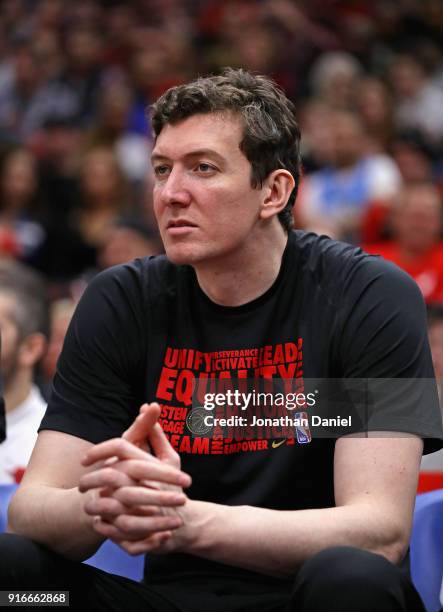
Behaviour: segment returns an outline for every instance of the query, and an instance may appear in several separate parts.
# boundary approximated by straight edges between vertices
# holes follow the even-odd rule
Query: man
[[[48,303],[46,298],[44,285],[39,277],[31,270],[15,262],[5,261],[0,263],[0,328],[2,336],[1,368],[4,385],[4,395],[6,411],[7,438],[0,448],[0,484],[20,482],[27,465],[37,438],[38,429],[46,409],[46,404],[34,380],[35,367],[42,357],[46,348],[48,332]]]
[[[229,390],[235,379],[302,385],[306,378],[432,377],[421,295],[411,280],[392,265],[324,237],[290,231],[291,212],[300,174],[299,133],[292,105],[268,79],[229,69],[223,74],[171,89],[154,105],[152,120],[156,136],[152,159],[155,178],[154,207],[167,256],[146,259],[105,271],[94,279],[82,297],[70,326],[59,362],[50,404],[29,469],[9,511],[12,534],[1,537],[1,588],[69,588],[72,604],[98,610],[225,611],[254,610],[423,610],[412,584],[398,566],[406,555],[423,438],[441,434],[433,385],[430,402],[408,402],[407,417],[394,422],[403,437],[311,439],[307,428],[296,427],[297,436],[271,440],[262,428],[239,437],[192,435],[200,426],[194,391],[208,401],[214,388]],[[93,553],[106,536],[131,553],[149,552],[145,582],[141,585],[75,563]]]
[[[378,254],[391,261],[413,277],[421,290],[424,298],[428,304],[437,303],[443,301],[443,243],[440,238],[442,223],[442,202],[438,186],[431,182],[417,182],[405,186],[393,211],[392,222],[393,240],[366,246],[368,252]]]
[[[327,127],[323,128],[331,132],[331,163],[305,177],[296,208],[297,216],[303,227],[316,231],[320,230],[335,238],[346,239],[358,243],[360,239],[360,231],[364,217],[374,203],[381,207],[389,209],[401,186],[401,177],[398,169],[390,157],[381,153],[372,153],[367,151],[367,136],[364,125],[359,117],[348,111],[329,111]]]

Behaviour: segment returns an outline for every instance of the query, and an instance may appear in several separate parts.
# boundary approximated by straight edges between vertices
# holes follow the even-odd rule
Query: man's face
[[[240,119],[232,115],[198,114],[173,125],[167,124],[158,136],[152,157],[154,174],[154,211],[167,255],[173,263],[196,265],[213,262],[230,261],[241,253],[250,240],[254,240],[253,229],[259,222],[259,215],[263,199],[263,190],[251,187],[251,165],[239,147],[243,134]]]
[[[20,339],[18,329],[11,316],[11,312],[16,308],[16,304],[14,298],[9,295],[0,293],[0,323],[1,345],[1,360],[0,358],[1,374],[6,388],[16,372],[18,365],[18,355],[20,347]]]
[[[402,204],[398,210],[394,222],[397,238],[401,245],[413,251],[420,253],[424,252],[435,244],[439,236],[441,225],[441,206],[440,197],[437,189],[433,187],[423,186],[410,187],[403,195]]]

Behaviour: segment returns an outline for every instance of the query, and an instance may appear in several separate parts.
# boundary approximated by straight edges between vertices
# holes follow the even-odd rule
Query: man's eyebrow
[[[201,149],[193,150],[184,155],[184,159],[189,159],[196,158],[202,156],[207,156],[211,157],[216,160],[220,163],[226,163],[226,158],[225,158],[214,150],[209,148],[203,148]],[[151,162],[162,160],[168,160],[169,158],[168,156],[163,154],[154,152],[151,157]]]

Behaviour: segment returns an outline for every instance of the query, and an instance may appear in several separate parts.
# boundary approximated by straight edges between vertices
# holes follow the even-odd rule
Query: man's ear
[[[295,181],[291,173],[284,169],[277,169],[269,174],[263,187],[266,195],[261,207],[260,218],[265,220],[271,218],[279,213],[284,209],[295,186]]]
[[[21,366],[32,367],[43,357],[47,347],[47,341],[45,337],[42,333],[34,332],[36,333],[29,334],[21,343],[19,351],[19,362]]]

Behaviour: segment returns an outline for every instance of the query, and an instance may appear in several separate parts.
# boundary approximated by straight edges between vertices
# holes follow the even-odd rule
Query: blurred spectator
[[[432,181],[438,178],[434,169],[434,154],[430,147],[421,133],[416,130],[406,130],[395,135],[392,140],[390,150],[405,183],[425,181]]]
[[[45,351],[48,333],[48,304],[44,285],[34,272],[15,262],[0,262],[0,328],[2,340],[1,362],[4,385],[4,394],[6,410],[7,438],[0,448],[0,483],[19,482],[27,465],[37,437],[37,430],[45,410],[45,403],[34,381],[34,370]]]
[[[123,69],[128,65],[132,47],[132,33],[136,23],[136,14],[133,6],[123,3],[108,6],[104,14],[105,23],[104,24],[107,33],[107,37],[105,41],[104,58],[105,62],[112,66],[117,66]]]
[[[40,28],[44,28],[50,30],[55,30],[63,25],[63,0],[40,0],[36,8],[36,20]]]
[[[436,186],[431,183],[406,184],[392,213],[392,240],[375,245],[366,245],[365,249],[372,253],[378,254],[395,263],[413,277],[419,286],[427,303],[443,301],[443,242],[440,237],[442,226],[442,204],[440,194]]]
[[[73,298],[61,298],[52,303],[50,309],[50,329],[49,340],[46,352],[41,363],[42,383],[43,391],[46,399],[49,399],[51,385],[53,376],[55,375],[57,361],[61,351],[66,333],[68,327],[77,303]]]
[[[395,57],[390,67],[390,79],[392,83],[395,97],[395,117],[397,124],[400,128],[415,128],[422,132],[427,141],[438,145],[443,137],[443,91],[434,85],[417,58],[411,55],[403,54]]]
[[[77,112],[77,103],[75,93],[67,88],[61,82],[44,82],[44,72],[40,67],[38,58],[34,54],[30,45],[26,43],[16,44],[12,57],[10,79],[3,86],[0,92],[0,132],[6,140],[13,143],[24,142],[37,130],[42,127],[47,119],[55,117],[67,117],[74,116]]]
[[[85,135],[75,121],[54,119],[46,122],[44,129],[34,135],[32,142],[32,149],[39,160],[39,176],[44,199],[41,220],[44,227],[46,239],[32,262],[48,279],[56,283],[62,283],[77,276],[86,268],[95,264],[95,250],[84,242],[75,224],[74,211],[78,209],[80,198],[79,174],[85,139]]]
[[[323,54],[312,67],[310,75],[311,89],[314,96],[322,100],[334,109],[353,110],[356,93],[356,86],[362,69],[355,57],[347,53],[337,51]]]
[[[401,178],[398,170],[393,161],[386,155],[368,153],[366,134],[363,125],[356,115],[343,111],[335,111],[329,115],[329,125],[327,129],[331,130],[332,149],[330,166],[319,170],[304,178],[296,208],[296,219],[305,228],[337,238],[352,241],[358,241],[364,216],[373,202],[389,207],[401,184]]]
[[[112,86],[104,87],[101,95],[96,126],[91,132],[88,145],[93,146],[112,147],[117,158],[119,165],[128,180],[137,183],[143,182],[149,167],[150,143],[148,137],[130,130],[130,118],[133,102],[133,95],[130,89],[122,83],[117,83]]]
[[[103,270],[109,267],[130,261],[137,258],[146,257],[159,254],[163,250],[158,232],[154,232],[147,226],[137,219],[132,218],[121,218],[114,223],[109,229],[104,243],[98,254],[97,261],[99,269]]]
[[[31,43],[31,50],[34,58],[39,67],[39,71],[43,80],[49,82],[56,78],[63,68],[64,60],[60,45],[59,38],[53,29],[41,29],[36,31]],[[59,113],[63,116],[63,112]]]
[[[55,81],[55,85],[66,91],[71,95],[75,106],[72,112],[64,117],[75,117],[83,126],[89,126],[93,120],[96,114],[99,91],[104,82],[105,70],[102,61],[103,46],[102,37],[93,27],[77,25],[67,31],[65,41],[66,64],[61,73]]]
[[[104,235],[104,240],[97,253],[96,266],[87,270],[79,277],[73,280],[69,285],[69,293],[76,303],[79,300],[89,281],[99,272],[109,267],[125,263],[137,258],[148,257],[162,253],[163,249],[160,237],[157,229],[153,229],[136,217],[122,217],[115,220],[107,229]]]
[[[108,230],[111,226],[128,207],[128,200],[129,196],[128,187],[115,155],[111,149],[103,147],[90,150],[85,156],[80,176],[81,206],[73,212],[74,220],[85,243],[97,250],[104,244]]]
[[[301,142],[304,173],[308,173],[333,165],[334,155],[334,136],[332,123],[330,119],[331,110],[327,104],[317,99],[309,99],[304,106],[301,107],[299,114],[299,119],[301,131],[303,135]]]
[[[37,220],[37,211],[39,194],[38,187],[38,176],[36,159],[24,149],[18,149],[11,152],[4,160],[0,177],[0,235],[10,237],[9,246],[4,240],[0,247],[2,251],[10,254],[24,261],[32,262],[35,255],[45,240],[45,232],[42,226]]]
[[[365,76],[359,80],[357,85],[356,98],[357,108],[361,119],[365,127],[369,142],[369,146],[372,152],[387,152],[394,132],[393,115],[393,106],[391,96],[387,85],[379,78],[371,76]]]

